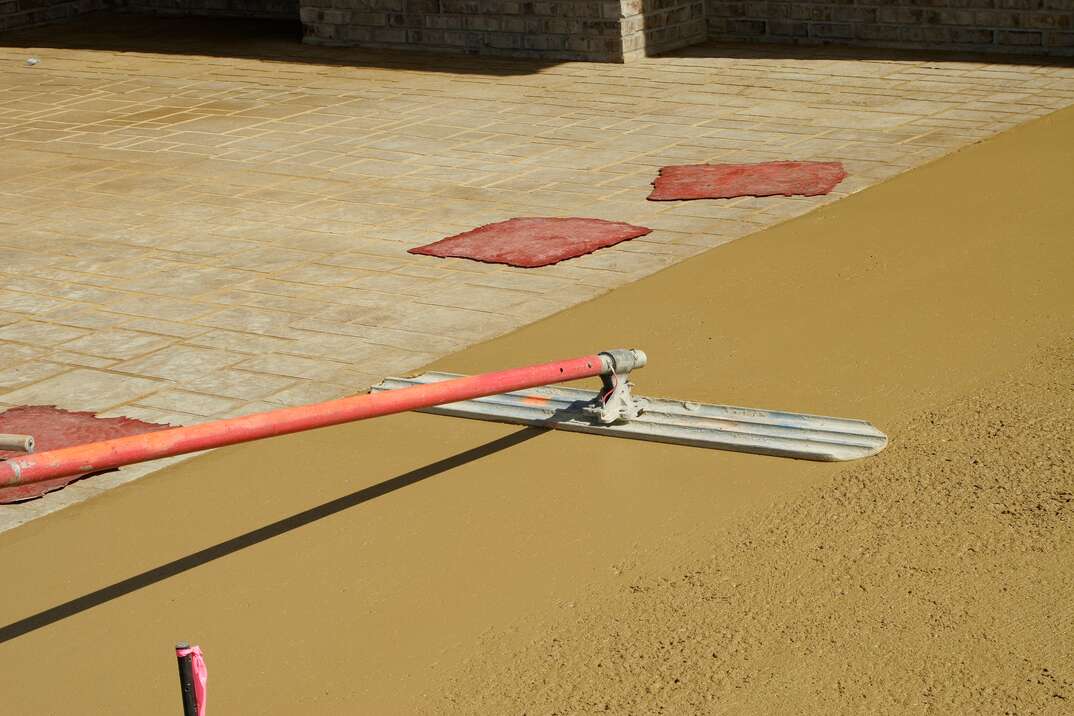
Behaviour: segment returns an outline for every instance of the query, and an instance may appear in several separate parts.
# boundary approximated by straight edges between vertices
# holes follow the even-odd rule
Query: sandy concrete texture
[[[569,610],[535,615],[505,638],[499,632],[486,635],[435,711],[446,713],[1011,713],[1067,714],[1074,699],[1074,529],[1074,454],[1074,357],[1069,336],[1008,375],[938,409],[925,411],[900,429],[900,439],[879,459],[860,462],[797,498],[724,528],[701,525],[687,556],[672,550],[656,570],[636,569],[614,588],[592,589]]]
[[[64,713],[74,702],[87,712],[155,713],[177,706],[172,642],[186,638],[205,647],[212,677],[212,708],[231,713],[444,713],[511,712],[532,701],[543,712],[577,712],[592,697],[637,713],[701,710],[671,688],[635,698],[670,653],[655,640],[638,640],[639,672],[593,684],[593,663],[551,674],[560,682],[533,689],[533,669],[545,669],[546,633],[571,636],[563,662],[576,664],[610,644],[606,613],[635,585],[659,584],[669,570],[733,551],[717,534],[740,523],[750,527],[759,557],[786,552],[789,569],[810,572],[810,541],[831,540],[834,555],[855,545],[854,528],[882,518],[857,490],[887,486],[925,504],[944,503],[944,482],[926,479],[927,459],[946,460],[945,432],[928,427],[931,413],[978,428],[975,398],[995,384],[1074,332],[1070,186],[1074,155],[1074,112],[1065,110],[743,241],[730,244],[529,327],[442,360],[436,367],[471,372],[619,346],[639,346],[650,352],[651,364],[636,376],[642,393],[867,418],[891,433],[894,445],[874,462],[838,466],[535,431],[420,415],[406,415],[216,451],[0,535],[0,569],[17,577],[1,595],[0,689],[13,713]],[[861,630],[852,608],[823,615],[834,595],[827,574],[856,575],[852,560],[820,563],[816,578],[774,592],[775,567],[734,562],[745,590],[719,592],[750,619],[728,622],[676,608],[676,594],[645,612],[653,630],[711,640],[734,674],[711,689],[722,700],[772,706],[750,690],[757,658],[780,646],[747,633],[756,620],[772,620],[764,634],[779,636],[775,621],[792,610],[811,614],[812,630],[790,632],[800,653],[826,654]],[[1017,678],[1069,671],[1062,618],[1043,630],[1041,614],[1056,603],[1054,566],[1069,540],[1069,519],[1047,519],[1041,528],[966,543],[994,551],[1043,545],[1038,559],[1003,562],[1039,646],[996,645],[1033,656]],[[893,622],[868,670],[874,704],[904,697],[889,679],[926,630]],[[1069,465],[1069,440],[1040,440],[1023,431],[1007,451],[1022,451],[1034,480],[1070,492],[1069,479],[1033,462],[1046,444],[1055,465]],[[963,552],[939,546],[912,579],[951,596]],[[1040,383],[1010,415],[1063,435],[1049,383]],[[919,601],[894,591],[902,561],[862,556],[906,618],[928,617]],[[803,666],[782,675],[814,680],[836,711],[861,707],[862,678],[842,697],[827,672]],[[929,678],[938,686],[964,678],[952,665],[961,649],[982,644],[951,639]],[[984,689],[1010,667],[1011,659],[997,659],[975,676]],[[998,598],[961,613],[972,631],[981,610],[1005,610],[1011,603]],[[824,509],[795,509],[793,500],[820,500],[830,487]],[[981,478],[988,490],[1007,484],[1006,472]],[[914,554],[911,513],[900,546]],[[582,644],[574,623],[599,625]],[[498,653],[517,658],[521,673],[494,659]]]

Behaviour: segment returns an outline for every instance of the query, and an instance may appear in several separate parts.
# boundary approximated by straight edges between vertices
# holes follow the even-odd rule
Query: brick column
[[[625,61],[661,53],[705,41],[707,34],[704,0],[621,0],[622,36],[622,50]]]

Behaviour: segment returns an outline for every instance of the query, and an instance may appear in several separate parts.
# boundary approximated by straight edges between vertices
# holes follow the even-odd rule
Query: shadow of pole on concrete
[[[543,429],[528,427],[492,441],[303,511],[245,533],[29,616],[0,628],[0,644],[9,641],[203,565],[266,541],[395,491],[521,444],[547,432]]]

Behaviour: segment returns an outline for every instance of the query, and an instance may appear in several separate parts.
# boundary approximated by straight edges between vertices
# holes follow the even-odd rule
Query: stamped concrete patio
[[[410,372],[444,354],[517,328],[701,252],[790,218],[1074,101],[1074,69],[1040,60],[988,60],[878,52],[710,45],[625,66],[581,63],[544,64],[305,47],[267,23],[100,16],[0,37],[0,408],[42,403],[180,424],[358,393],[387,374]],[[556,266],[530,270],[408,255],[405,250],[494,220],[539,215],[601,217],[649,226],[653,234]],[[657,167],[667,164],[778,159],[839,160],[851,174],[829,197],[650,203],[644,200]],[[85,480],[40,500],[0,508],[0,530],[80,500],[157,468],[159,463]]]

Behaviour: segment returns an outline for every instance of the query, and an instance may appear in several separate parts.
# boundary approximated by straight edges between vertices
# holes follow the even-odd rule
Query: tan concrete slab
[[[14,713],[61,713],[76,701],[84,711],[159,713],[177,704],[172,644],[190,638],[206,649],[212,709],[255,714],[706,713],[727,704],[763,704],[743,711],[771,712],[823,688],[823,705],[809,712],[925,710],[934,686],[947,711],[1056,710],[1070,680],[1070,610],[1061,579],[1070,574],[1070,443],[1020,438],[1026,431],[1064,438],[1052,419],[1069,404],[1069,338],[1074,330],[1070,204],[1065,181],[1074,160],[1074,111],[1067,111],[439,362],[438,368],[470,372],[637,344],[650,350],[651,364],[634,376],[642,393],[869,418],[894,437],[880,456],[844,467],[573,434],[543,432],[412,413],[216,451],[0,536],[0,569],[20,576],[0,594],[0,688]],[[1029,373],[1036,398],[1013,412],[991,413],[992,395],[959,409],[963,424],[948,445],[935,423],[950,403],[1025,363],[1047,344],[1064,353],[1066,373]],[[762,528],[764,563],[748,564],[757,542],[728,539],[724,530],[738,521]],[[998,448],[1016,448],[1008,471],[987,463]],[[812,493],[811,509],[802,513],[779,505]],[[654,602],[643,590],[681,589],[678,597]],[[1039,459],[1056,481],[1023,475]],[[978,451],[974,438],[991,431],[1005,437]],[[996,188],[1001,170],[1023,191]],[[930,540],[907,550],[894,537]],[[1014,686],[981,688],[984,669],[996,683]],[[959,506],[959,525],[950,525],[948,506]],[[984,596],[955,581],[965,574]],[[793,569],[771,569],[793,554]],[[1008,564],[983,561],[1000,552]]]

